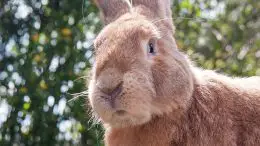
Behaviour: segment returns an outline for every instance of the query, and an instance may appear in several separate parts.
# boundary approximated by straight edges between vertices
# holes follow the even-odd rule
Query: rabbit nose
[[[112,100],[118,96],[122,91],[122,88],[123,82],[121,82],[116,86],[117,87],[113,89],[112,92],[111,92],[108,94],[111,98]]]
[[[117,96],[120,95],[121,91],[122,93],[123,83],[123,82],[120,82],[116,87],[109,90],[107,89],[103,90],[105,89],[101,89],[99,90],[105,94],[106,95],[101,97],[108,99],[111,103],[112,107],[114,107],[114,101]]]

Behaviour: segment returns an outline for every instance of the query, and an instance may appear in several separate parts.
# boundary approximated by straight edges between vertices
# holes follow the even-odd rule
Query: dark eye
[[[154,54],[155,53],[154,48],[154,47],[153,43],[149,43],[149,50],[148,50],[150,54]]]
[[[155,39],[150,39],[148,42],[146,47],[147,51],[146,50],[148,58],[150,58],[156,55],[157,54],[156,41]]]

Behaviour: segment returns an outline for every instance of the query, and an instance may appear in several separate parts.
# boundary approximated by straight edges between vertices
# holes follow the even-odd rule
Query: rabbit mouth
[[[127,114],[128,113],[124,110],[117,110],[117,112],[116,110],[114,114],[118,115],[119,116],[123,116]]]
[[[109,120],[105,121],[104,122],[112,127],[122,128],[125,127],[140,125],[150,120],[150,116],[147,115],[149,114],[141,114],[131,113],[125,110],[115,110],[112,114]]]
[[[132,115],[131,117],[131,113],[130,113],[125,110],[115,110],[113,113],[112,111],[111,122],[115,122],[114,121],[116,118],[117,122],[120,122],[120,120],[131,119]]]

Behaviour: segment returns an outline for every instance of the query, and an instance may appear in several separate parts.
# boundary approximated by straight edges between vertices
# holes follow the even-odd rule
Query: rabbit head
[[[174,29],[171,19],[167,19],[171,16],[170,4],[170,0],[158,1],[160,0],[133,0],[132,5],[128,5],[124,0],[97,0],[96,2],[102,12],[103,20],[106,25],[96,38],[94,42],[95,52],[95,62],[92,69],[92,74],[89,86],[89,100],[94,112],[96,113],[103,123],[113,127],[122,127],[140,125],[148,122],[154,117],[174,112],[177,116],[185,111],[189,104],[193,89],[193,78],[187,58],[178,50],[173,35]]]

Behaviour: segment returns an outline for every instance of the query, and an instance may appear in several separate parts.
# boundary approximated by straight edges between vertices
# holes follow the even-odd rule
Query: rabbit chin
[[[151,114],[149,112],[143,111],[144,112],[136,111],[135,113],[131,112],[131,113],[127,111],[123,110],[118,110],[120,111],[111,111],[110,116],[108,119],[103,119],[101,116],[101,118],[105,125],[109,126],[110,127],[117,128],[121,128],[135,126],[144,124],[151,120]]]

